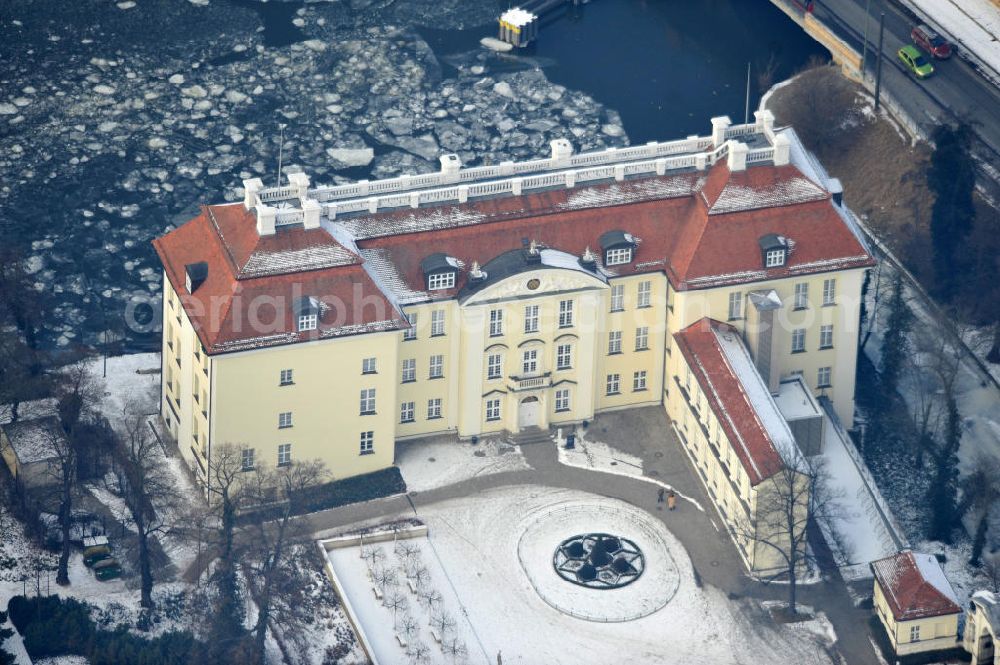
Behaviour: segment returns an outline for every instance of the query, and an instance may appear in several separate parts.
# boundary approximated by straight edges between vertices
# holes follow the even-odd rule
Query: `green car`
[[[912,45],[907,45],[899,49],[898,56],[906,68],[919,78],[924,79],[930,77],[934,71],[934,67],[918,48]]]
[[[93,566],[94,575],[97,579],[103,581],[120,577],[122,572],[119,563],[113,558],[107,558],[96,562]]]
[[[83,559],[84,563],[87,567],[91,567],[99,561],[106,559],[111,558],[111,551],[108,545],[99,545],[85,549],[83,553]]]

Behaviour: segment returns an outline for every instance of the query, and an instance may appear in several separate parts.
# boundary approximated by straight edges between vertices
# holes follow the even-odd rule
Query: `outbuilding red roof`
[[[871,563],[871,568],[896,621],[902,621],[959,613],[963,610],[958,604],[957,598],[938,561],[933,555],[906,551]]]

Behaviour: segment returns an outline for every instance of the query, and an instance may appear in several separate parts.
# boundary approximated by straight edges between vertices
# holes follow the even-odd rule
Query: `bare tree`
[[[115,471],[116,488],[124,500],[137,535],[142,608],[153,608],[152,591],[154,582],[150,548],[150,540],[168,533],[173,525],[169,520],[182,502],[175,480],[167,468],[163,454],[149,427],[147,416],[139,414],[126,414],[120,422],[118,429],[119,446]]]
[[[294,520],[295,509],[307,492],[326,480],[328,475],[325,465],[319,460],[295,461],[274,471],[258,468],[248,475],[250,490],[247,498],[257,505],[268,505],[267,509],[250,511],[248,515],[246,562],[249,572],[246,577],[250,591],[257,607],[257,619],[253,629],[255,649],[263,663],[267,632],[272,619],[281,619],[281,609],[288,607],[282,601],[282,592],[294,590],[282,588],[281,581],[295,575],[288,570],[290,541],[308,536],[308,524]]]
[[[821,526],[825,531],[836,533],[835,519],[839,510],[839,493],[833,490],[822,459],[807,460],[800,458],[792,464],[784,464],[770,477],[758,486],[755,520],[744,519],[737,527],[737,535],[754,545],[755,555],[764,556],[769,552],[778,564],[772,579],[782,578],[788,585],[788,611],[794,615],[797,607],[797,587],[799,576],[807,566],[817,564],[808,544],[810,522]]]
[[[993,593],[1000,593],[1000,550],[986,555],[983,558],[982,568],[987,578]]]

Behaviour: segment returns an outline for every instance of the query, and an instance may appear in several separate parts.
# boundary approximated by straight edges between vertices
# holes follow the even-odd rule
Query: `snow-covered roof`
[[[64,440],[65,436],[57,418],[53,416],[46,416],[41,418],[22,420],[2,426],[3,432],[14,451],[20,464],[30,464],[53,459],[57,456],[56,443],[60,440]]]
[[[803,461],[801,454],[790,428],[775,403],[770,391],[760,375],[742,339],[734,332],[714,328],[713,331],[725,355],[734,374],[740,382],[763,427],[786,465],[793,468],[801,468]]]
[[[780,381],[778,395],[773,398],[779,410],[786,421],[791,421],[821,416],[822,412],[816,400],[799,375]]]
[[[935,556],[906,550],[890,557],[873,562],[871,566],[876,580],[883,592],[896,620],[904,621],[963,612],[958,597]]]
[[[989,623],[995,632],[1000,632],[1000,594],[992,592],[988,590],[978,590],[971,597],[972,601],[981,608]]]

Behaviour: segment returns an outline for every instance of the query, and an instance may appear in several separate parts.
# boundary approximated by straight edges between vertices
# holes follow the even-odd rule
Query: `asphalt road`
[[[878,45],[879,15],[885,11],[885,32],[883,49],[882,84],[910,117],[929,133],[935,125],[948,121],[964,120],[973,126],[981,142],[975,149],[976,156],[995,168],[989,189],[995,195],[1000,194],[1000,172],[1000,90],[966,62],[955,56],[945,61],[934,60],[935,74],[922,82],[906,72],[895,53],[902,45],[912,43],[909,34],[915,22],[892,0],[871,0],[871,17],[868,23],[869,47],[867,66],[868,75],[874,80],[876,50]],[[866,22],[866,0],[823,0],[816,3],[815,15],[861,51]]]

